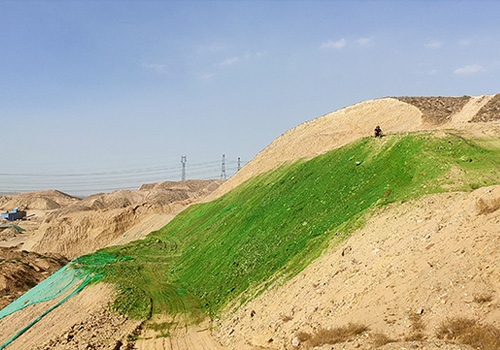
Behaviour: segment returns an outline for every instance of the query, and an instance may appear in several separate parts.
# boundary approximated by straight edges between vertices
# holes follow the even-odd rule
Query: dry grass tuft
[[[296,335],[297,339],[302,343],[308,341],[310,338],[311,340],[311,335],[309,333],[305,332],[298,332]]]
[[[375,333],[371,335],[371,340],[372,346],[376,348],[380,347],[389,343],[395,342],[398,340],[395,340],[382,333]]]
[[[489,325],[480,325],[477,321],[460,317],[449,319],[443,322],[436,331],[436,336],[440,339],[450,340],[455,342],[472,346],[476,349],[487,350],[496,350],[500,349],[500,330],[493,326]]]
[[[496,198],[489,200],[484,200],[483,198],[479,198],[476,203],[476,205],[477,211],[479,215],[489,214],[494,212],[500,209],[500,198]]]
[[[406,342],[407,341],[418,341],[423,340],[425,336],[424,335],[423,331],[425,330],[425,326],[422,320],[422,312],[418,313],[410,312],[408,317],[411,323],[411,330],[409,335],[405,337]]]
[[[493,300],[493,296],[490,294],[482,294],[480,295],[476,295],[473,300],[473,302],[480,304],[491,302]]]
[[[308,338],[305,336],[306,334],[309,338],[303,341],[307,347],[312,347],[321,346],[327,344],[334,344],[351,340],[356,336],[368,331],[368,327],[364,325],[356,323],[349,323],[348,325],[341,327],[336,327],[332,329],[321,329],[317,330],[314,334],[310,335],[306,333],[301,332],[303,338]],[[300,339],[299,334],[296,336]]]

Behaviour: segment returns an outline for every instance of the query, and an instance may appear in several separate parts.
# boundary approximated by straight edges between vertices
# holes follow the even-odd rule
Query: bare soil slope
[[[299,348],[301,332],[313,334],[319,330],[344,326],[351,322],[366,325],[370,329],[341,346],[346,349],[371,349],[376,335],[383,334],[392,340],[419,339],[439,343],[434,331],[448,318],[464,317],[500,328],[500,236],[498,232],[500,221],[500,186],[479,189],[471,193],[452,193],[428,196],[419,200],[389,207],[374,216],[372,220],[343,244],[328,252],[291,281],[266,292],[221,322],[216,333],[224,348],[240,350],[245,343],[252,348],[288,349]],[[413,348],[432,348],[415,341]]]
[[[385,98],[365,101],[339,110],[299,125],[285,133],[276,139],[243,168],[205,199],[208,200],[217,198],[226,193],[248,179],[254,176],[276,168],[285,163],[290,162],[303,158],[311,158],[342,146],[360,138],[372,135],[375,127],[379,125],[386,134],[391,133],[441,129],[454,129],[483,136],[493,130],[493,135],[498,134],[499,123],[494,123],[500,119],[500,112],[496,114],[489,111],[497,111],[497,107],[500,103],[500,94],[493,96],[486,95],[474,97],[467,96],[461,97],[411,97]],[[485,113],[490,117],[482,117]],[[481,121],[487,121],[486,125]]]
[[[134,338],[139,332],[139,340],[133,344],[122,341],[129,330],[128,325],[116,329],[118,339],[89,343],[96,337],[84,330],[95,321],[84,318],[94,311],[73,314],[56,310],[52,316],[50,326],[39,323],[14,343],[9,349],[26,349],[25,344],[35,338],[38,345],[46,344],[44,348],[79,349],[90,344],[94,349],[124,349],[134,347],[142,349],[303,349],[393,349],[466,350],[474,347],[453,343],[455,334],[447,324],[446,339],[436,334],[436,330],[451,317],[463,316],[494,332],[500,328],[500,268],[500,239],[498,233],[500,218],[500,186],[479,189],[472,193],[451,193],[428,196],[415,201],[389,207],[376,214],[363,229],[356,232],[340,246],[327,252],[289,282],[272,288],[238,309],[230,310],[212,325],[174,330],[169,338],[157,338],[158,334],[136,328],[129,334]],[[346,144],[360,137],[371,135],[375,126],[380,125],[385,133],[438,129],[449,129],[472,136],[500,137],[500,125],[494,113],[498,99],[498,95],[460,98],[389,98],[367,101],[329,114],[298,126],[279,137],[236,175],[219,187],[209,198],[220,196],[251,177],[300,158],[310,158]],[[314,338],[350,323],[363,324],[363,331],[335,345],[312,345]],[[74,313],[83,305],[88,305],[94,296],[86,292],[71,306]],[[113,291],[107,291],[93,305],[105,306]],[[108,327],[111,319],[106,316],[98,327]],[[0,327],[6,331],[16,330],[4,322]],[[133,237],[141,234],[129,231]]]
[[[219,186],[220,180],[169,182],[143,185],[139,190],[121,190],[106,194],[97,194],[83,199],[69,205],[54,210],[47,213],[45,218],[38,229],[26,239],[23,249],[44,253],[59,253],[71,259],[86,254],[115,243],[129,230],[147,220],[153,230],[159,229],[164,225],[176,214],[188,206],[208,194]],[[151,224],[151,216],[158,218],[158,225]],[[159,218],[153,214],[162,214],[166,219]],[[144,232],[144,235],[152,231]]]
[[[4,248],[0,247],[0,310],[4,307],[44,279],[65,265],[69,261],[65,258],[58,255],[45,256],[32,252],[23,251],[13,248]]]

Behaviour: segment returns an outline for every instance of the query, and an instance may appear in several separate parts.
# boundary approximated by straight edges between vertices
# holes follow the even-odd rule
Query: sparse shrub
[[[406,342],[407,341],[419,341],[423,339],[425,337],[423,332],[425,328],[425,326],[422,320],[422,313],[418,313],[410,312],[409,317],[409,319],[411,323],[411,330],[409,335],[405,337]]]
[[[460,317],[445,320],[438,328],[436,332],[437,338],[441,339],[450,340],[459,343],[469,345],[476,349],[487,350],[496,350],[500,349],[500,330],[492,325],[481,325],[476,321],[471,319]]]
[[[382,333],[374,333],[373,335],[372,333],[371,340],[372,346],[376,348],[380,347],[389,343],[391,343],[397,341],[393,339]]]
[[[356,323],[349,323],[348,325],[341,327],[337,327],[330,329],[321,329],[317,330],[314,334],[310,335],[310,338],[305,342],[307,346],[312,347],[321,346],[327,344],[334,344],[350,340],[354,337],[361,334],[369,329],[368,327],[362,324]]]
[[[424,339],[425,337],[425,335],[421,332],[411,332],[409,335],[404,338],[406,342],[407,341],[420,341]]]
[[[409,316],[409,320],[410,320],[412,325],[412,329],[416,331],[423,331],[425,328],[425,326],[422,320],[422,313],[417,313],[411,312]]]
[[[311,339],[311,335],[309,333],[305,332],[298,332],[296,335],[297,339],[302,343],[303,342],[309,341],[307,340]]]

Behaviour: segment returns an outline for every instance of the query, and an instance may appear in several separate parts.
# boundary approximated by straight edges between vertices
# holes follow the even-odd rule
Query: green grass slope
[[[84,268],[98,272],[104,276],[104,281],[114,283],[120,292],[114,306],[119,311],[136,318],[148,318],[155,314],[185,314],[194,321],[209,315],[215,315],[229,305],[236,305],[267,287],[271,283],[283,281],[299,272],[328,246],[342,240],[351,232],[361,226],[374,209],[395,201],[407,201],[429,193],[458,190],[468,191],[483,186],[500,183],[500,150],[491,147],[485,148],[472,141],[453,135],[438,138],[431,133],[388,135],[381,139],[366,138],[308,161],[298,161],[252,179],[215,201],[190,207],[159,231],[151,233],[146,239],[118,247],[112,247],[78,259]]]

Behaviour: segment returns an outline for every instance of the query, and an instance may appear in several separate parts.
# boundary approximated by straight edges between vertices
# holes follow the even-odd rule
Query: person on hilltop
[[[381,130],[380,126],[377,125],[374,131],[374,136],[377,137],[381,138],[382,136],[382,128]]]

